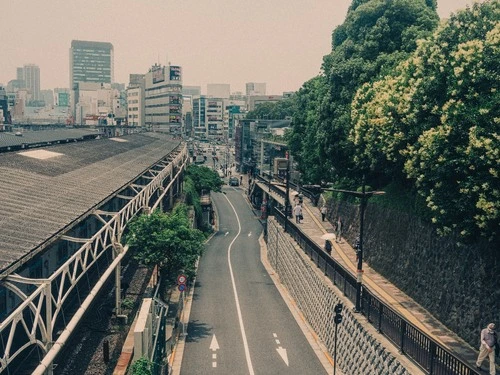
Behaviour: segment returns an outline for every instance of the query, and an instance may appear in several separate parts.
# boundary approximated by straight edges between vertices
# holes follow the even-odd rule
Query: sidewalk
[[[474,368],[478,352],[454,333],[447,328],[416,302],[365,263],[363,263],[363,282],[372,292],[406,319],[451,352]],[[308,199],[304,197],[303,206],[303,222],[296,225],[312,240],[323,249],[325,241],[320,237],[326,233],[334,233],[334,226],[328,221],[322,222],[319,208],[314,206]],[[356,276],[357,263],[355,250],[343,239],[339,244],[333,241],[332,257]],[[293,206],[295,192],[290,190],[290,201]],[[281,201],[279,197],[273,194],[274,199]],[[487,360],[483,365],[483,369],[488,366]]]

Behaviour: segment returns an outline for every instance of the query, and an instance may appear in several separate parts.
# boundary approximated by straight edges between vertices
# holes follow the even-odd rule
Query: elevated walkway
[[[478,352],[457,335],[447,328],[415,301],[365,263],[363,263],[363,284],[374,294],[385,303],[396,311],[405,319],[470,366],[475,369],[475,362],[477,358]],[[319,208],[313,205],[311,201],[304,197],[303,204],[303,222],[295,225],[295,219],[289,220],[320,247],[324,247],[325,240],[321,238],[325,233],[334,233],[334,226],[328,221],[322,221]],[[356,275],[357,265],[356,253],[351,245],[342,239],[340,243],[333,241],[333,248],[331,256],[354,276]],[[268,182],[256,181],[256,185],[282,205],[284,205],[284,194],[285,190],[282,184],[274,184],[270,187]],[[296,191],[290,189],[290,203],[293,207]],[[483,369],[488,367],[487,360],[483,364]],[[277,192],[276,186],[282,191]],[[478,329],[478,342],[480,333]]]

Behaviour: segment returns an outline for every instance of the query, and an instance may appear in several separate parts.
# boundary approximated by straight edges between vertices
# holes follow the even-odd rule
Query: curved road
[[[262,231],[262,226],[248,204],[241,189],[224,187],[225,194],[213,194],[213,201],[216,206],[219,219],[219,232],[207,243],[205,252],[200,261],[181,366],[181,375],[212,374],[240,375],[247,374],[326,374],[325,370],[304,336],[260,260],[260,247],[258,239]]]

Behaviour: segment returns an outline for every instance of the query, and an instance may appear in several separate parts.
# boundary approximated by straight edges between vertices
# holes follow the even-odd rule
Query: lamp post
[[[365,179],[363,175],[362,192],[339,189],[325,189],[323,190],[345,193],[357,197],[361,199],[360,210],[360,221],[359,240],[357,256],[358,263],[357,266],[357,278],[356,297],[355,312],[361,312],[361,290],[363,270],[362,268],[363,256],[363,242],[364,220],[364,213],[366,208],[367,200],[371,197],[375,195],[382,195],[386,193],[383,191],[365,191]]]
[[[284,231],[287,232],[288,226],[287,224],[289,216],[290,206],[289,193],[290,195],[290,187],[289,183],[290,175],[289,170],[290,172],[290,165],[289,154],[287,150],[286,152],[287,165],[286,170],[286,186],[285,207],[285,220]]]

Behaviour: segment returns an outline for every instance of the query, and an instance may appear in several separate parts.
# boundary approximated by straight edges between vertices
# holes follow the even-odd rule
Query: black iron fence
[[[475,369],[454,355],[408,321],[397,312],[379,299],[363,284],[361,300],[361,312],[378,331],[385,336],[404,354],[412,360],[429,375],[480,375]],[[308,256],[343,293],[354,305],[356,298],[356,278],[353,274],[338,263],[304,233],[290,220],[286,219],[282,210],[274,207],[270,214],[274,216],[278,223],[284,227],[285,220],[288,220],[287,227],[287,232],[299,245]],[[277,187],[273,191],[280,195],[285,194]]]

